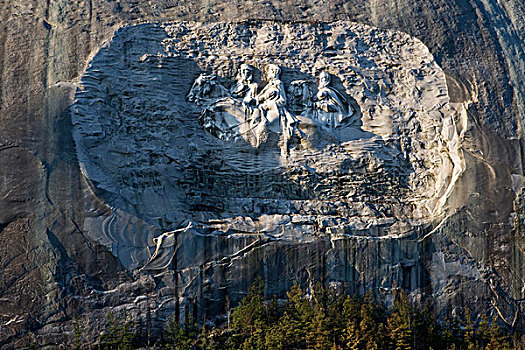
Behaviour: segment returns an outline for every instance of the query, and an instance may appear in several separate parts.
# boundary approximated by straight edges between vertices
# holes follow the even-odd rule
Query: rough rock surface
[[[269,281],[269,295],[286,289],[294,278],[304,283],[315,278],[348,281],[343,286],[349,292],[363,292],[358,288],[393,287],[395,283],[417,295],[431,296],[437,312],[449,306],[458,310],[466,304],[475,312],[492,312],[509,324],[523,328],[524,264],[522,138],[524,66],[523,22],[519,21],[525,9],[522,1],[418,1],[370,2],[306,1],[298,6],[296,2],[239,1],[197,2],[156,1],[142,4],[134,1],[40,1],[13,1],[0,2],[1,29],[0,34],[0,158],[0,238],[3,242],[0,311],[0,341],[5,349],[35,343],[51,346],[71,339],[72,319],[81,315],[87,342],[95,338],[107,311],[127,308],[145,334],[160,328],[164,317],[178,309],[184,312],[178,299],[169,297],[183,292],[167,286],[197,286],[193,304],[200,315],[221,311],[216,309],[227,293],[235,300],[245,292],[252,276],[258,272]],[[150,253],[137,250],[133,259],[124,259],[117,246],[108,248],[112,241],[95,232],[117,232],[127,238],[126,232],[140,231],[148,242],[165,230],[183,226],[177,213],[160,215],[158,220],[141,208],[130,209],[125,202],[82,176],[74,144],[70,109],[87,63],[120,26],[144,21],[189,20],[209,22],[245,19],[329,21],[343,19],[406,32],[424,42],[446,74],[448,96],[466,166],[445,203],[440,220],[432,221],[413,237],[394,239],[383,232],[383,239],[341,239],[332,235],[312,236],[312,241],[274,243],[274,239],[265,235],[197,235],[207,227],[188,228],[170,236],[175,242],[164,241],[169,263],[170,252],[196,251],[203,264],[197,268],[178,254],[173,269],[182,273],[153,278],[148,273],[132,275],[127,268],[140,265]],[[235,67],[225,67],[223,79],[231,79]],[[220,281],[228,267],[235,280]],[[137,242],[130,241],[125,248],[128,252]],[[247,225],[245,220],[228,225]],[[194,74],[182,83],[190,84]],[[107,231],[97,231],[102,225]]]

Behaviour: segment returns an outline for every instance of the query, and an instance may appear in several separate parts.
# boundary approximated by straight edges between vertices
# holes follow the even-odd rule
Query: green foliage
[[[185,320],[184,326],[179,325],[175,316],[173,315],[169,318],[166,326],[164,332],[164,336],[168,343],[168,348],[175,350],[191,350],[196,346],[199,333],[199,330],[196,324],[192,315],[188,314]]]
[[[232,328],[239,336],[233,343],[239,344],[239,349],[250,350],[267,349],[266,344],[266,339],[271,325],[277,321],[277,305],[275,300],[270,303],[265,303],[264,292],[264,281],[258,276],[251,286],[248,294],[233,311],[232,318]]]
[[[361,310],[360,333],[360,342],[364,347],[366,349],[383,349],[387,346],[386,333],[386,327],[384,323],[383,308],[375,303],[372,293],[367,293],[362,302]]]
[[[318,283],[313,289],[304,290],[297,283],[288,291],[286,300],[279,303],[275,297],[269,300],[265,298],[263,281],[258,277],[250,288],[248,293],[232,311],[231,328],[219,328],[210,330],[203,326],[199,331],[190,315],[184,326],[180,326],[173,317],[167,324],[165,337],[169,342],[170,349],[221,350],[231,350],[236,349],[249,350],[270,349],[274,350],[305,349],[311,350],[374,349],[389,350],[422,349],[445,350],[454,349],[461,350],[520,349],[523,341],[522,335],[516,333],[512,337],[499,326],[495,318],[490,323],[487,317],[483,317],[478,324],[472,317],[469,310],[465,308],[463,320],[452,316],[450,312],[443,318],[443,322],[439,323],[428,309],[420,309],[413,306],[408,296],[402,292],[397,293],[392,310],[388,311],[369,292],[362,298],[339,295],[335,290],[325,289]]]
[[[249,293],[242,300],[238,306],[234,310],[232,316],[232,328],[237,332],[242,335],[248,336],[251,335],[259,329],[264,321],[265,314],[264,301],[264,283],[261,278],[257,278],[249,288]]]
[[[315,289],[314,288],[313,303],[311,310],[312,318],[305,324],[306,328],[306,339],[308,349],[323,350],[328,350],[332,347],[330,323],[326,311],[327,296],[325,291],[318,282]]]
[[[78,319],[76,319],[73,324],[74,337],[75,348],[76,350],[80,350],[82,345],[82,332],[83,330],[81,325],[80,324]]]
[[[202,326],[201,328],[201,332],[199,335],[197,344],[197,348],[204,350],[213,350],[218,348],[218,345],[212,334],[210,332],[206,326]]]
[[[462,342],[464,337],[461,331],[460,322],[456,317],[452,317],[449,310],[444,317],[441,326],[441,340],[445,347],[445,349],[458,349],[462,348]]]
[[[305,292],[301,289],[299,285],[295,284],[287,294],[288,300],[284,320],[288,322],[283,324],[283,329],[289,338],[289,345],[299,348],[306,348],[306,338],[309,328],[309,324],[313,317],[313,310],[309,300],[306,297]]]
[[[437,349],[436,344],[440,343],[436,320],[433,315],[428,308],[424,308],[420,310],[416,309],[414,312],[414,320],[413,324],[414,334],[414,345],[416,350]]]
[[[405,293],[398,293],[395,300],[394,309],[387,321],[387,327],[391,341],[392,348],[396,350],[407,350],[412,349],[413,339],[412,341],[413,334],[412,321],[413,317],[412,312],[412,307]]]
[[[132,338],[133,340],[132,323],[127,318],[126,314],[122,312],[116,317],[111,311],[107,316],[107,324],[106,328],[101,335],[99,339],[100,348],[110,350],[125,350],[132,349]]]
[[[375,302],[371,293],[367,293],[363,299],[360,299],[347,297],[342,306],[342,313],[346,320],[345,336],[344,338],[346,345],[349,349],[383,349],[387,346],[385,337],[386,333],[384,322],[384,312],[382,307]]]
[[[489,334],[488,332],[489,337],[487,347],[486,345],[486,350],[511,350],[511,340],[508,334],[505,333],[502,328],[498,325],[497,318],[493,317],[491,324],[489,328]]]
[[[477,349],[477,347],[475,341],[475,325],[471,318],[470,309],[467,307],[465,310],[465,312],[464,337],[463,335],[465,347],[468,350],[473,350]]]

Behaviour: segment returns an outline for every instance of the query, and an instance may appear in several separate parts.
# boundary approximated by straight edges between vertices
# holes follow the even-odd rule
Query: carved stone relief
[[[388,237],[413,232],[443,214],[450,191],[463,169],[460,141],[454,126],[454,110],[450,109],[444,73],[421,42],[403,33],[383,31],[356,23],[338,22],[330,24],[225,23],[213,24],[184,23],[148,24],[120,29],[111,42],[96,55],[82,78],[73,109],[73,119],[78,156],[82,171],[103,203],[115,209],[111,227],[124,229],[132,219],[143,222],[144,234],[131,240],[93,219],[87,225],[96,239],[108,246],[118,246],[115,254],[129,254],[129,266],[136,267],[158,242],[158,232],[171,232],[192,222],[196,223],[191,230],[205,235],[256,232],[273,237],[298,240],[311,236],[336,235],[374,237]]]
[[[204,106],[201,115],[201,122],[205,129],[213,135],[224,141],[232,141],[242,139],[247,142],[253,147],[257,148],[267,139],[268,131],[280,135],[283,156],[288,153],[288,142],[292,136],[296,136],[300,139],[305,134],[297,132],[296,126],[299,122],[296,116],[301,116],[314,123],[319,127],[329,131],[349,123],[355,111],[349,102],[347,97],[331,85],[331,76],[327,71],[322,71],[319,76],[319,82],[316,95],[312,91],[312,84],[303,80],[292,81],[287,89],[291,99],[287,95],[284,85],[280,79],[280,67],[274,64],[269,64],[265,69],[267,73],[265,86],[258,92],[258,83],[254,82],[253,75],[253,67],[248,64],[241,64],[236,82],[234,82],[229,90],[217,82],[217,77],[201,74],[194,82],[187,98],[191,102]]]

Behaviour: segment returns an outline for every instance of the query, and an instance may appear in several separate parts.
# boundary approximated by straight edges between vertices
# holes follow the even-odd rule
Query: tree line
[[[332,289],[325,290],[319,283],[308,291],[296,284],[288,292],[284,301],[274,298],[267,300],[264,293],[264,282],[258,277],[251,286],[248,293],[232,311],[231,321],[221,327],[210,328],[206,326],[198,327],[190,313],[182,326],[173,317],[168,320],[161,342],[154,348],[184,350],[228,350],[232,349],[255,350],[313,349],[318,350],[340,350],[344,349],[361,350],[417,350],[421,349],[446,350],[496,350],[525,349],[525,336],[500,326],[495,318],[489,319],[486,315],[474,320],[467,308],[461,317],[446,315],[439,323],[428,309],[414,306],[402,291],[396,293],[393,309],[388,310],[369,293],[362,297],[343,295]],[[101,349],[133,349],[131,328],[111,315],[111,321],[99,340]],[[125,344],[119,341],[125,338]]]

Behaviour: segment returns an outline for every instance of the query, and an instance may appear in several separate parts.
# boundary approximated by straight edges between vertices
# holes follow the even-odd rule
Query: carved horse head
[[[295,112],[302,112],[312,107],[312,100],[313,94],[311,85],[312,83],[306,80],[296,80],[291,82],[288,88],[288,103],[291,110]]]
[[[194,82],[187,96],[187,101],[197,103],[203,100],[207,100],[216,98],[225,97],[229,95],[228,90],[223,86],[217,82],[217,77],[213,75],[201,74]]]

